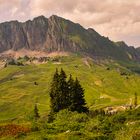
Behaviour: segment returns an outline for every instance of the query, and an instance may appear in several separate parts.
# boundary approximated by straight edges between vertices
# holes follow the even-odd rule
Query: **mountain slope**
[[[40,16],[31,20],[27,21],[23,23],[16,21],[7,22],[3,23],[0,24],[0,53],[10,50],[19,51],[17,50],[25,49],[33,51],[42,51],[47,53],[60,51],[58,52],[69,52],[81,54],[90,56],[94,58],[107,58],[123,60],[125,61],[130,60],[135,60],[140,61],[139,52],[134,48],[128,46],[122,47],[122,45],[111,41],[107,38],[102,36],[95,31],[95,30],[90,28],[88,29],[83,28],[81,25],[72,22],[63,18],[54,15],[49,18],[45,18],[44,16]]]
[[[117,105],[130,104],[130,99],[134,100],[134,93],[136,92],[138,95],[138,99],[140,102],[140,85],[139,87],[140,80],[140,76],[130,71],[124,67],[116,63],[105,64],[101,65],[94,63],[92,59],[72,56],[63,57],[59,58],[59,64],[54,61],[50,60],[45,64],[36,65],[32,64],[33,65],[18,66],[10,65],[5,68],[0,70],[0,124],[4,120],[10,120],[15,118],[16,120],[23,119],[29,115],[32,111],[35,103],[37,100],[40,114],[47,115],[44,113],[48,113],[50,109],[49,107],[50,105],[49,101],[50,99],[49,94],[50,84],[54,73],[56,68],[60,69],[63,68],[69,76],[69,74],[72,74],[74,78],[78,77],[82,86],[85,90],[85,98],[89,108],[92,109],[100,108],[108,106],[113,106]],[[36,81],[37,85],[34,84]]]

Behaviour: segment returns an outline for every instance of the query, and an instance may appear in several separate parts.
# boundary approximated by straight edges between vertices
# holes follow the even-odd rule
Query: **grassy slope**
[[[89,59],[87,63],[83,58],[72,56],[74,57],[67,57],[61,58],[61,64],[54,64],[53,62],[49,62],[46,64],[35,65],[25,66],[9,66],[1,70],[0,71],[0,121],[12,119],[17,118],[22,120],[23,116],[28,116],[33,109],[34,104],[37,100],[39,110],[41,114],[46,114],[49,110],[49,88],[52,77],[56,67],[61,68],[61,67],[65,70],[67,74],[71,73],[74,77],[77,76],[81,82],[82,85],[85,89],[85,96],[88,106],[92,109],[112,105],[122,104],[129,103],[130,99],[134,97],[134,93],[137,92],[140,96],[140,86],[138,86],[140,82],[140,76],[135,74],[131,74],[130,76],[121,76],[118,70],[117,66],[110,64],[110,70],[106,70],[107,66],[102,66],[95,64]],[[35,80],[39,85],[34,85]],[[125,70],[125,68],[119,68]]]

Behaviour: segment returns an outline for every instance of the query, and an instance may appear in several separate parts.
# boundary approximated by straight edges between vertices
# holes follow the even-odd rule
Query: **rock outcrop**
[[[16,21],[7,22],[3,23],[0,24],[0,53],[2,53],[9,50],[17,51],[23,49],[29,50],[32,51],[42,51],[47,53],[56,52],[69,52],[76,53],[84,55],[88,55],[95,58],[108,58],[126,60],[133,60],[140,61],[140,51],[138,51],[134,47],[130,47],[128,46],[123,42],[118,42],[116,43],[112,41],[107,38],[102,36],[95,31],[95,30],[90,28],[88,29],[83,28],[81,25],[72,22],[63,18],[54,15],[49,18],[42,16],[35,18],[31,21],[32,20],[29,20],[23,23]]]

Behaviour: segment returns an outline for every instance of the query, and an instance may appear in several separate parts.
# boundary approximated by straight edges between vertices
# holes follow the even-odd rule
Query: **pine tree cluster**
[[[76,111],[80,113],[83,112],[87,112],[88,110],[89,109],[85,106],[86,104],[84,97],[84,89],[82,88],[78,79],[74,80],[72,77],[72,75],[70,75],[68,81],[66,74],[63,69],[61,69],[60,74],[56,68],[56,71],[53,77],[53,78],[50,91],[51,112],[58,112],[63,109],[67,109],[71,111]]]

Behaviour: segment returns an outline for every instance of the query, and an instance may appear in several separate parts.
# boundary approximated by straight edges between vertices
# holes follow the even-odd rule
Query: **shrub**
[[[67,110],[63,110],[59,112],[58,112],[55,117],[55,119],[53,123],[54,129],[55,129],[59,132],[63,132],[68,130],[71,131],[78,131],[83,128],[84,128],[85,125],[88,120],[89,120],[87,115],[83,113],[71,112]]]
[[[24,126],[13,124],[6,124],[8,125],[4,125],[0,126],[0,137],[3,136],[17,136],[18,134],[21,135],[19,134],[24,134],[24,135],[29,132],[30,132],[30,128]]]

